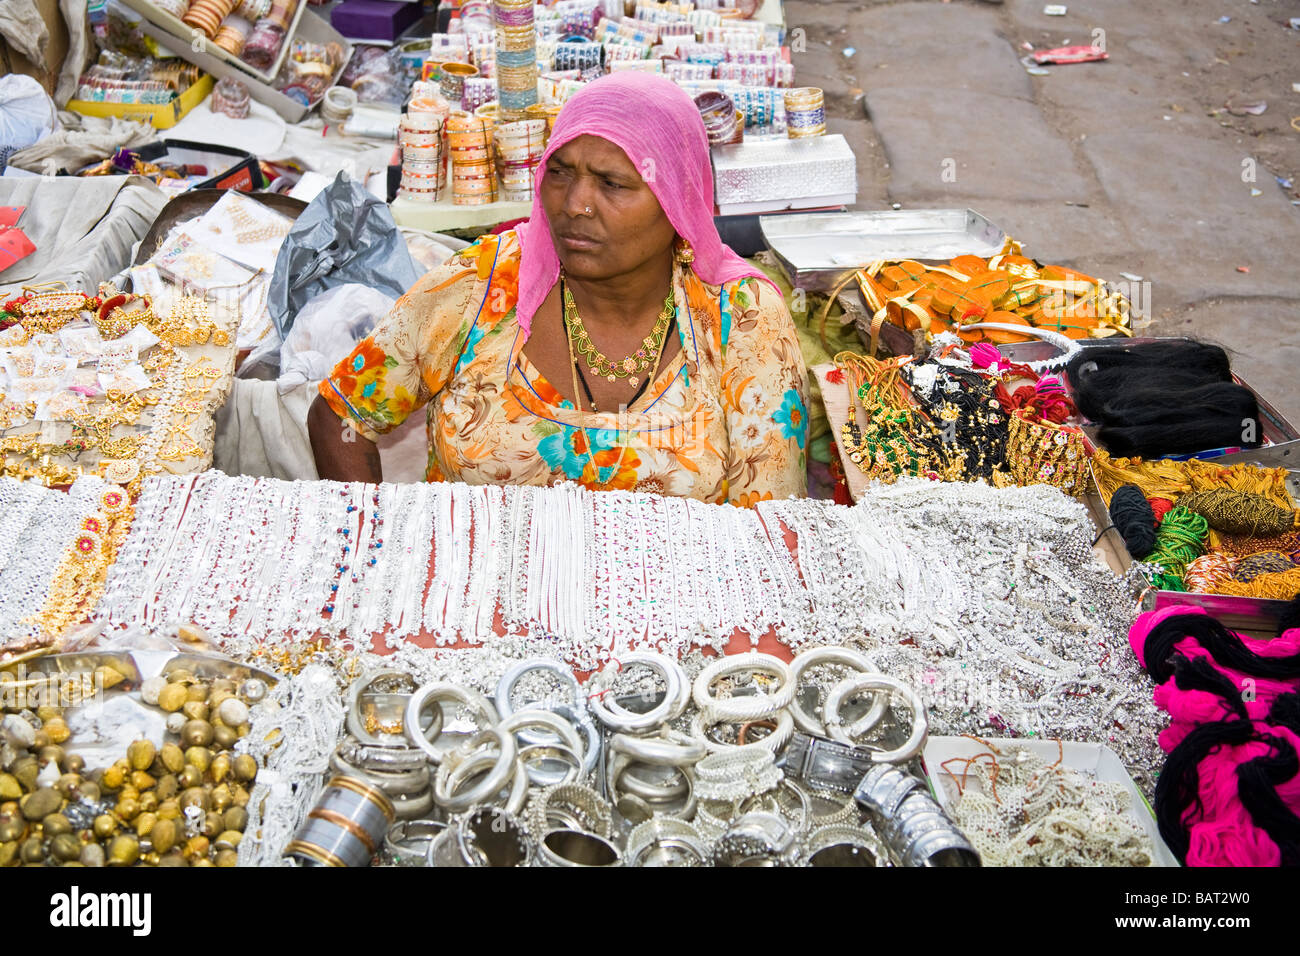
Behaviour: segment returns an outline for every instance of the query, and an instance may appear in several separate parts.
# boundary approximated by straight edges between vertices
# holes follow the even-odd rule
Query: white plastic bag
[[[336,364],[390,312],[396,300],[377,290],[361,284],[350,283],[332,288],[309,300],[300,310],[281,348],[278,390],[282,395],[301,383],[318,381],[328,376]]]
[[[0,77],[0,149],[22,149],[34,144],[58,128],[55,104],[39,83],[34,78],[19,74],[10,74]]]

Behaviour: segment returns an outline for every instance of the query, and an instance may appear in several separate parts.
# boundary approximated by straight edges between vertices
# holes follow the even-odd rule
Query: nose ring
[[[589,206],[585,206],[587,207],[584,207],[584,213],[587,215],[591,215],[593,209]]]

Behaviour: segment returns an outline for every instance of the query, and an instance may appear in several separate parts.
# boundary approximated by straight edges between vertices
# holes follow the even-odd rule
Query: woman
[[[721,243],[712,219],[713,181],[701,116],[685,92],[662,78],[627,71],[596,80],[565,105],[540,163],[531,219],[511,233],[483,238],[426,276],[399,301],[390,316],[323,381],[308,420],[312,444],[321,478],[377,482],[382,475],[373,439],[428,402],[428,480],[536,484],[573,480],[593,489],[640,490],[740,505],[805,493],[806,373],[793,324],[780,294],[752,267]]]

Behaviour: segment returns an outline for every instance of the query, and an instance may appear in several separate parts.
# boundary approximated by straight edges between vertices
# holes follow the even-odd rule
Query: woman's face
[[[541,198],[549,223],[554,246],[565,272],[575,278],[599,280],[625,275],[660,259],[672,246],[676,233],[640,172],[619,146],[594,135],[582,135],[564,145],[549,158],[541,182]]]

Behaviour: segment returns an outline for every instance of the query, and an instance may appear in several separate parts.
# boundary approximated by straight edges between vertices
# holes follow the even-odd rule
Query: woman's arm
[[[807,397],[807,374],[794,325],[781,294],[770,284],[755,278],[727,286],[729,298],[725,305],[731,316],[723,354],[722,403],[727,419],[729,444],[725,478],[725,501],[749,507],[761,500],[806,495],[807,483],[806,447],[808,430]]]
[[[309,410],[307,422],[309,435],[319,478],[344,482],[361,482],[378,483],[382,481],[381,459],[375,443],[357,432],[349,420],[340,419],[322,396],[318,394]]]
[[[323,479],[378,482],[382,474],[376,439],[401,424],[412,412],[426,404],[448,379],[463,341],[463,311],[474,282],[472,270],[454,258],[425,276],[403,296],[369,336],[358,343],[319,386],[319,394],[309,410],[308,429],[319,476]]]

